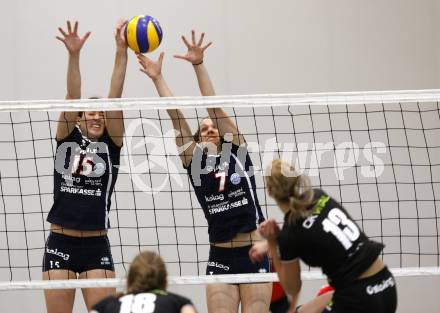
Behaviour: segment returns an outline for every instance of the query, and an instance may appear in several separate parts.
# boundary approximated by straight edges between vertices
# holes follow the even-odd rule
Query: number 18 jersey
[[[192,305],[190,300],[182,296],[161,290],[154,290],[149,292],[134,294],[128,294],[124,295],[119,298],[112,296],[106,298],[102,300],[93,307],[91,313],[147,313],[145,312],[154,313],[180,313],[182,308],[187,305]]]
[[[323,272],[329,279],[331,285],[335,288],[345,286],[356,280],[362,273],[366,271],[379,255],[383,248],[383,244],[370,240],[360,229],[342,206],[319,189],[314,189],[314,203],[307,209],[311,211],[311,216],[299,220],[294,224],[289,224],[289,212],[285,217],[284,225],[278,238],[281,261],[292,261],[298,257],[308,265],[314,267],[321,267]]]

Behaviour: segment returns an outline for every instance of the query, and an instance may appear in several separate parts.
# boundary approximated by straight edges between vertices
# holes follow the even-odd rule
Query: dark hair
[[[79,111],[78,113],[78,117],[82,118],[81,117],[83,116],[84,112],[85,111]],[[101,97],[95,96],[91,96],[93,97],[89,97],[88,99],[101,99]]]
[[[165,265],[161,257],[157,253],[150,251],[144,251],[135,257],[130,266],[127,278],[127,293],[136,294],[151,290],[158,289],[166,290],[167,281],[167,273]]]

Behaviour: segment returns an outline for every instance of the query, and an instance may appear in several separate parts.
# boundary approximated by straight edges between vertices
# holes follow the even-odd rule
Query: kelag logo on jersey
[[[236,185],[240,184],[241,180],[241,178],[239,174],[235,173],[233,173],[230,178],[230,180],[232,184]]]

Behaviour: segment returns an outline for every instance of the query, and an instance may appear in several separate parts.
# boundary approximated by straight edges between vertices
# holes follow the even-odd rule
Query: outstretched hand
[[[269,219],[261,223],[259,227],[259,231],[262,237],[268,240],[276,240],[280,232],[280,228],[276,221],[273,219]]]
[[[125,33],[124,35],[125,28],[128,23],[128,21],[126,20],[119,20],[116,26],[115,37],[117,48],[126,49],[127,49],[128,46],[125,39]]]
[[[174,55],[175,58],[177,58],[185,60],[192,63],[193,65],[197,65],[203,63],[204,51],[213,43],[211,42],[210,42],[202,47],[203,43],[205,33],[202,32],[200,37],[197,43],[196,44],[195,32],[196,31],[192,30],[192,43],[190,44],[184,35],[181,37],[184,43],[188,49],[187,53],[184,55]]]
[[[63,37],[59,36],[55,36],[59,41],[63,42],[70,54],[77,53],[80,51],[86,41],[89,37],[91,33],[92,32],[86,32],[81,38],[78,34],[78,21],[75,21],[73,29],[73,32],[72,29],[71,24],[69,20],[67,22],[67,33],[63,28],[59,27],[58,28]]]
[[[163,61],[164,56],[164,52],[161,52],[158,59],[154,61],[151,59],[142,54],[137,54],[138,61],[141,66],[140,71],[144,73],[149,76],[152,80],[154,80],[161,76],[162,63]]]

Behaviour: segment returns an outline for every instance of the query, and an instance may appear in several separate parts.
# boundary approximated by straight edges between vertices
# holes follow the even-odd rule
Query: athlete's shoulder
[[[110,148],[114,150],[119,151],[122,149],[122,146],[119,146],[114,142],[107,129],[104,129],[104,133],[103,134],[100,138],[99,141],[106,143],[109,147]]]
[[[192,304],[191,300],[188,298],[178,294],[170,292],[167,292],[167,296],[174,299],[179,302],[179,305],[180,303],[182,307],[183,306],[187,304]]]
[[[66,142],[80,142],[82,138],[81,132],[78,126],[74,126],[71,132],[65,137],[61,139],[56,138],[56,141],[58,146]]]
[[[94,305],[91,312],[96,313],[119,313],[120,306],[120,302],[118,298],[114,296],[110,296],[101,300],[101,301]]]

